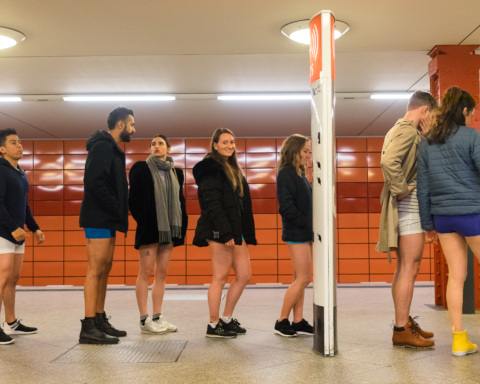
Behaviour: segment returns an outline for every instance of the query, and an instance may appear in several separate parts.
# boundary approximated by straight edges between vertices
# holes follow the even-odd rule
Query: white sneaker
[[[162,315],[159,316],[161,317],[153,322],[155,323],[166,329],[166,332],[175,332],[179,329],[176,326],[168,322]]]
[[[145,325],[142,325],[140,321],[140,328],[142,333],[157,334],[163,334],[167,332],[167,331],[166,327],[160,327],[159,325],[152,321],[152,320],[149,316],[145,321]]]

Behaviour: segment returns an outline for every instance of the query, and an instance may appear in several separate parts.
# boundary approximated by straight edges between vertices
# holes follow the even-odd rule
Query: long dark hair
[[[236,149],[233,153],[228,159],[226,159],[218,153],[214,146],[214,143],[218,144],[220,136],[225,133],[229,134],[235,138],[235,137],[232,131],[226,128],[218,128],[214,133],[211,140],[210,147],[210,153],[205,157],[212,157],[222,165],[228,177],[232,183],[234,188],[238,193],[241,198],[244,194],[243,185],[243,174],[239,166],[237,158]]]
[[[443,144],[448,137],[454,134],[458,131],[459,126],[465,126],[466,124],[465,116],[463,112],[466,107],[469,115],[475,108],[475,102],[472,96],[467,92],[457,87],[451,87],[446,92],[442,101],[435,123],[426,136],[429,144]]]
[[[286,139],[282,145],[280,153],[280,159],[277,164],[277,172],[285,166],[289,166],[295,169],[298,175],[301,176],[305,174],[306,170],[304,166],[300,164],[299,157],[301,151],[309,140],[308,138],[302,135],[298,134],[293,134]]]

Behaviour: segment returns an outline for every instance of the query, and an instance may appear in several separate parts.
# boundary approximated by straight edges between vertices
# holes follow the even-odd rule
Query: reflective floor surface
[[[391,344],[393,311],[389,285],[352,284],[340,286],[338,290],[338,322],[339,352],[336,357],[323,357],[313,353],[311,337],[305,336],[289,339],[274,335],[273,328],[281,308],[285,287],[281,285],[249,287],[240,300],[234,315],[247,330],[247,334],[234,339],[222,340],[205,338],[208,316],[207,302],[199,300],[169,300],[164,302],[163,315],[180,329],[177,333],[155,336],[141,334],[138,325],[139,318],[133,287],[110,287],[107,298],[107,313],[115,326],[128,332],[127,341],[184,340],[188,341],[176,363],[51,363],[77,344],[83,310],[83,292],[77,289],[71,290],[56,288],[41,290],[20,287],[17,296],[17,314],[24,324],[39,327],[39,332],[34,335],[15,337],[15,345],[0,346],[0,383],[19,383],[79,383],[260,383],[264,384],[299,383],[409,383],[480,383],[480,354],[454,358],[451,354],[451,336],[447,312],[433,306],[434,294],[432,282],[416,286],[412,310],[412,316],[419,316],[418,323],[425,329],[435,332],[436,350],[423,351],[393,348]],[[480,314],[465,316],[465,325],[473,342],[480,342]],[[184,290],[168,286],[167,294],[206,294],[206,287]],[[311,323],[313,290],[309,287],[306,292],[305,318]]]

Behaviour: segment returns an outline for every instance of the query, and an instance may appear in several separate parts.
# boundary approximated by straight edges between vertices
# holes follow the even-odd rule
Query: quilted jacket
[[[429,145],[426,139],[422,140],[419,147],[417,190],[422,230],[435,230],[433,215],[462,215],[480,213],[480,133],[474,128],[461,126],[456,133],[447,138],[445,144],[435,144]]]

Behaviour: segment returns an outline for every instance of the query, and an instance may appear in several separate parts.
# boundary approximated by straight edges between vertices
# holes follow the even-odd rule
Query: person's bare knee
[[[214,283],[219,284],[223,286],[225,285],[227,281],[229,276],[228,273],[226,274],[218,274],[213,276],[212,283]]]

